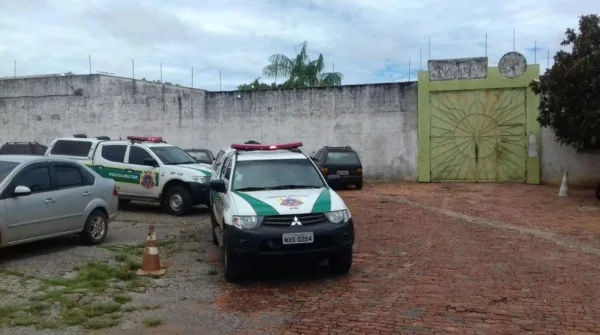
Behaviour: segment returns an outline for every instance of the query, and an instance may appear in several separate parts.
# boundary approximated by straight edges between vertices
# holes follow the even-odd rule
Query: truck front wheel
[[[223,236],[222,256],[222,260],[225,280],[234,283],[239,281],[244,277],[245,266],[238,257],[237,255],[228,244],[225,236]],[[227,234],[227,232],[224,233]]]
[[[352,265],[353,257],[352,253],[352,249],[348,249],[350,250],[345,250],[335,254],[329,256],[328,263],[329,261],[329,268],[332,273],[336,274],[340,274],[340,275],[348,273]]]
[[[192,205],[192,198],[190,193],[188,189],[181,185],[176,185],[169,188],[166,195],[165,204],[169,213],[176,216],[182,216],[186,215],[189,211]]]

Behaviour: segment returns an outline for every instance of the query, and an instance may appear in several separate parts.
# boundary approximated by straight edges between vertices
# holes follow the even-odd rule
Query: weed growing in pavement
[[[156,327],[162,324],[162,320],[160,319],[147,319],[143,321],[144,325],[145,325],[148,327]]]
[[[127,293],[134,292],[143,293],[151,283],[151,278],[137,277],[135,273],[140,267],[145,244],[136,245],[114,245],[101,247],[117,253],[114,258],[117,264],[113,265],[102,263],[90,263],[73,268],[77,272],[73,278],[38,278],[10,270],[1,271],[3,276],[12,276],[23,285],[33,286],[34,295],[30,297],[29,301],[6,305],[0,304],[0,327],[31,326],[41,329],[54,329],[69,326],[81,326],[86,329],[100,329],[112,327],[118,325],[125,313],[132,312],[136,310],[150,310],[159,308],[158,305],[138,307],[127,305],[133,298]],[[165,241],[160,243],[161,253],[167,253],[171,254],[177,251],[179,247],[175,241]],[[154,324],[161,321],[153,320]]]

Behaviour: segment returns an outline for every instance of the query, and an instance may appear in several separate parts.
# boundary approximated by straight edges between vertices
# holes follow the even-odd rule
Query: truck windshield
[[[172,165],[189,164],[196,163],[195,159],[179,147],[173,146],[162,146],[160,147],[152,147],[150,148],[158,157],[165,165]]]
[[[232,189],[239,191],[252,191],[282,189],[309,188],[321,188],[326,187],[319,173],[308,159],[278,159],[276,160],[267,160],[237,161],[235,168]]]
[[[6,177],[10,174],[13,169],[19,165],[19,163],[14,162],[0,161],[0,183],[3,182]]]

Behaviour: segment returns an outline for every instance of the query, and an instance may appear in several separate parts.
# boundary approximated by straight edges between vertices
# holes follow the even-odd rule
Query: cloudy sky
[[[221,71],[221,89],[228,90],[259,77],[271,54],[280,53],[292,56],[298,44],[307,39],[311,57],[323,53],[328,68],[344,73],[344,84],[408,81],[410,60],[410,79],[414,81],[418,68],[425,67],[429,54],[428,39],[431,38],[431,59],[485,56],[485,33],[488,37],[487,54],[493,67],[503,54],[513,49],[513,27],[516,31],[515,48],[534,64],[534,46],[537,40],[537,62],[545,69],[548,60],[547,51],[557,52],[566,27],[577,27],[578,16],[600,11],[599,0],[421,0],[415,1],[383,0],[145,0],[0,0],[0,77],[13,76],[15,59],[17,76],[67,72],[82,74],[89,73],[89,54],[93,72],[103,71],[126,77],[132,77],[132,59],[135,59],[135,78],[160,79],[160,63],[164,81],[191,86],[191,72],[194,67],[194,87],[218,91]]]

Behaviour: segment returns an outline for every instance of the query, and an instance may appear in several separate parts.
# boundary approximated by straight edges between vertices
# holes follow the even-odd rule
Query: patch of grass
[[[154,310],[160,308],[160,305],[147,305],[142,308],[145,310]]]
[[[114,258],[118,265],[112,265],[105,263],[90,263],[73,267],[77,274],[74,278],[36,278],[14,270],[2,270],[0,275],[9,275],[21,278],[21,284],[32,278],[42,283],[37,290],[28,303],[0,306],[0,327],[25,326],[34,326],[39,329],[59,329],[68,326],[80,326],[86,329],[103,329],[118,325],[125,312],[132,312],[139,309],[146,310],[158,309],[159,305],[139,307],[124,304],[131,302],[132,298],[127,292],[145,292],[150,283],[149,278],[138,277],[135,273],[141,266],[142,257],[145,251],[145,243],[130,245],[112,245],[100,247],[116,253]],[[161,255],[175,253],[180,247],[177,240],[169,240],[157,242]],[[161,324],[161,320],[148,320],[151,328]],[[58,315],[49,311],[56,304],[60,305]],[[104,300],[112,297],[112,302],[98,302],[98,298]],[[0,290],[0,295],[9,294],[8,290]]]
[[[132,312],[136,310],[137,309],[136,307],[132,305],[130,305],[122,307],[122,311],[127,312]]]
[[[143,321],[143,324],[148,327],[156,327],[161,325],[163,320],[154,318],[152,319],[147,319]]]
[[[101,329],[113,327],[119,324],[119,320],[116,320],[112,318],[106,317],[102,317],[104,318],[96,318],[88,319],[82,326],[86,329]]]
[[[132,297],[127,295],[119,294],[114,296],[113,295],[113,300],[118,303],[120,304],[124,304],[132,301]]]

